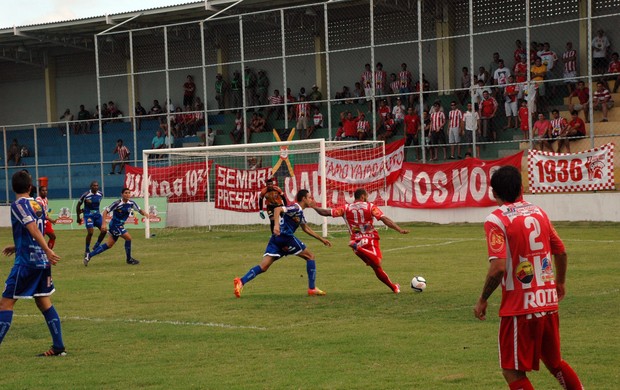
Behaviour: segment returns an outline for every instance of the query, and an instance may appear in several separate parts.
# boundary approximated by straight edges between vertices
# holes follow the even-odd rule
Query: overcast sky
[[[2,9],[0,13],[0,28],[54,22],[126,12],[195,2],[196,1],[178,0],[105,0],[0,0],[0,5]]]

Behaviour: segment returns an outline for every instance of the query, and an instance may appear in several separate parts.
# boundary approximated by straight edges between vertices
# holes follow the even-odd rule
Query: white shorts
[[[506,117],[517,116],[518,114],[518,104],[516,100],[514,102],[507,100],[505,103],[505,107]]]
[[[459,132],[460,134],[460,128],[456,127],[454,128],[450,127],[452,128],[449,128],[449,143],[451,144],[460,142],[460,137]]]
[[[564,82],[567,83],[573,83],[577,82],[577,72],[575,71],[566,72],[565,70],[564,75]]]
[[[366,97],[369,102],[370,100],[370,98],[373,94],[373,89],[370,87],[366,88],[364,88],[365,94]]]
[[[602,107],[603,103],[601,102],[595,102],[593,108],[595,110],[602,110]],[[614,107],[614,101],[608,101],[606,104],[607,108],[610,109],[613,107]]]

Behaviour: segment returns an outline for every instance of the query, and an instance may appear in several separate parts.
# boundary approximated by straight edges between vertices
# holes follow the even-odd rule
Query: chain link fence
[[[117,156],[111,153],[120,138],[130,150],[129,163],[141,165],[141,150],[159,145],[161,135],[164,147],[272,141],[274,128],[280,138],[383,139],[390,141],[405,137],[408,161],[430,161],[464,157],[466,153],[485,158],[497,158],[524,149],[543,146],[537,138],[539,114],[550,120],[555,115],[573,124],[576,117],[586,120],[585,137],[570,142],[573,151],[603,144],[619,136],[620,110],[596,101],[607,89],[617,101],[618,56],[620,0],[442,0],[391,0],[351,1],[314,4],[225,16],[189,23],[125,30],[121,27],[96,35],[97,110],[87,119],[76,122],[80,113],[66,116],[63,122],[3,128],[4,156],[9,157],[13,138],[30,148],[30,155],[17,163],[35,171],[37,177],[52,176],[65,181],[56,194],[50,187],[50,197],[77,197],[93,178],[120,190],[120,177],[108,175],[109,166]],[[549,146],[556,151],[562,138],[573,139],[574,134],[552,126],[554,141]],[[3,179],[7,184],[16,161],[5,161]],[[477,112],[481,123],[474,120]]]

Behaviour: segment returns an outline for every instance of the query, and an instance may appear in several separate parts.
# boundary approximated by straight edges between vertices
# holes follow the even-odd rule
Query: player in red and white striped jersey
[[[439,101],[436,101],[431,109],[430,116],[430,144],[432,145],[445,144],[445,138],[444,127],[446,122],[446,118],[445,114],[441,108]],[[436,161],[438,158],[438,146],[434,146],[430,148],[431,161]],[[444,156],[444,161],[447,157],[447,150],[445,146],[443,146]]]
[[[39,191],[39,195],[35,200],[40,203],[45,213],[44,234],[49,237],[48,246],[51,250],[54,248],[56,237],[52,224],[56,224],[56,220],[52,218],[49,213],[50,211],[48,204],[48,197],[47,199],[48,191],[48,186],[40,186]]]
[[[568,126],[568,122],[565,118],[561,117],[558,110],[554,109],[552,112],[551,127],[552,125],[551,134],[552,138],[557,138],[561,134],[565,132]],[[559,146],[557,151],[559,153]]]
[[[368,195],[366,190],[359,188],[354,193],[354,203],[330,209],[313,207],[319,215],[337,218],[343,217],[348,227],[350,234],[350,240],[349,245],[357,256],[368,266],[372,268],[377,278],[397,294],[401,291],[399,284],[392,283],[389,277],[382,268],[382,253],[379,244],[380,237],[378,232],[373,225],[375,219],[384,223],[386,226],[395,230],[401,234],[406,234],[410,232],[402,228],[388,217],[375,205],[368,201]]]
[[[411,92],[412,82],[412,76],[411,72],[407,68],[407,64],[402,62],[401,66],[401,70],[398,74],[398,79],[400,83],[400,87],[399,92],[404,95],[400,95],[403,102],[409,102],[409,106],[413,105],[413,95],[406,96],[403,94],[407,94]]]
[[[295,105],[296,109],[297,122],[296,123],[296,128],[300,133],[300,137],[304,138],[301,132],[302,129],[306,131],[307,133],[305,137],[306,138],[310,137],[310,132],[308,129],[308,119],[311,114],[311,108],[310,104],[306,102],[304,97],[302,97],[300,102]]]
[[[381,62],[377,62],[376,69],[374,74],[375,80],[375,92],[377,96],[384,95],[387,91],[387,85],[388,81],[387,72],[383,71],[383,66]]]
[[[487,300],[501,284],[502,296],[500,305],[499,354],[503,375],[511,390],[521,389],[526,390],[534,389],[525,372],[539,369],[540,359],[565,389],[584,389],[578,376],[562,358],[560,348],[558,304],[565,296],[565,280],[567,265],[567,257],[564,245],[544,211],[531,203],[522,200],[522,181],[520,172],[515,166],[504,166],[497,170],[491,178],[491,186],[499,207],[488,216],[484,226],[487,240],[489,268],[481,295],[474,308],[474,315],[481,320],[486,320]]]
[[[276,120],[283,119],[284,113],[284,96],[280,95],[279,90],[275,88],[273,96],[272,94],[268,99],[270,104],[267,110],[266,116],[266,120],[269,120],[271,113],[276,111]]]
[[[115,174],[117,164],[120,165],[119,174],[122,172],[124,165],[128,162],[130,153],[129,149],[123,145],[123,139],[118,139],[115,149],[113,150],[113,154],[117,154],[119,159],[115,159],[112,163],[112,170],[109,174]]]

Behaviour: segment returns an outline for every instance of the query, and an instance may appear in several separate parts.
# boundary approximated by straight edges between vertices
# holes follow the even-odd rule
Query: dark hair
[[[309,193],[309,191],[305,189],[300,189],[296,195],[296,201],[298,202],[302,201],[304,197],[306,197]]]
[[[274,181],[273,177],[268,178],[266,179],[266,183],[273,183]]]
[[[125,192],[126,191],[130,191],[130,189],[126,187],[124,187],[123,189],[122,187],[121,194]]]
[[[515,166],[503,166],[493,173],[491,180],[491,186],[497,198],[506,202],[511,203],[515,202],[521,193],[522,189],[522,179],[520,171]]]
[[[360,188],[356,190],[355,189],[354,196],[355,200],[356,200],[360,199],[363,195],[367,195],[366,189]]]
[[[559,113],[559,110],[555,109],[554,110],[553,108],[552,113]]]
[[[30,175],[27,171],[21,170],[14,173],[12,177],[12,189],[16,194],[20,194],[29,193],[31,189],[32,185],[32,179]]]
[[[577,110],[573,110],[572,112],[571,110],[571,115],[578,115],[578,111]]]
[[[123,140],[121,139],[117,139],[117,144],[118,142],[123,143]]]

